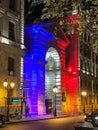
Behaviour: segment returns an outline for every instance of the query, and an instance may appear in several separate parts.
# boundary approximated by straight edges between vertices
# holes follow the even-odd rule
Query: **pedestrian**
[[[28,116],[31,117],[30,113],[30,109],[28,105],[27,105],[25,110],[26,114],[25,116],[28,117]]]
[[[19,113],[18,109],[16,109],[14,114],[15,114],[16,117],[17,115],[18,117]]]
[[[15,119],[19,119],[18,120],[22,118],[22,115],[21,115],[19,110],[17,108],[14,113],[15,115]]]

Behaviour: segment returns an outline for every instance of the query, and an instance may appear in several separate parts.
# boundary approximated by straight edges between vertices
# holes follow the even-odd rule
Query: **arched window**
[[[9,39],[13,41],[15,40],[15,24],[11,22],[9,22]]]

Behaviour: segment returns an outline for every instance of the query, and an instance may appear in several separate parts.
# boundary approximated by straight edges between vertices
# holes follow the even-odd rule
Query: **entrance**
[[[55,104],[54,100],[53,87],[53,86],[57,86],[59,90],[59,92],[60,93],[56,94],[56,106],[57,112],[61,112],[61,71],[60,58],[58,53],[55,48],[51,47],[51,49],[50,47],[46,55],[46,59],[47,63],[46,66],[45,81],[45,99],[48,99],[45,101],[49,100],[47,101],[51,101],[52,104],[51,107],[54,108],[54,104]],[[49,106],[50,108],[50,105]]]
[[[68,44],[68,41],[66,37],[58,27],[58,32],[56,37],[54,33],[53,34],[54,27],[58,26],[53,24],[55,23],[50,23],[42,24],[44,23],[40,24],[39,24],[27,26],[25,28],[25,39],[26,53],[24,57],[24,82],[25,80],[24,88],[28,88],[26,97],[25,98],[30,107],[30,112],[35,115],[41,114],[45,114],[46,112],[46,107],[45,103],[49,102],[50,105],[47,106],[51,107],[50,106],[53,108],[55,103],[53,91],[53,86],[57,86],[59,90],[59,93],[56,94],[56,107],[57,113],[62,112],[62,96],[61,91],[65,91],[65,58],[66,60],[65,53],[65,49]],[[61,69],[62,67],[62,71]]]

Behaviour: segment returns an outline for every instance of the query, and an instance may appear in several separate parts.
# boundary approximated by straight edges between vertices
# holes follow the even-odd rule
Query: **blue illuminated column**
[[[29,91],[27,91],[25,96],[27,96],[25,98],[26,102],[30,107],[30,112],[34,114],[38,114],[37,108],[38,100],[38,94],[37,79],[37,73],[36,70],[38,69],[33,67],[35,66],[36,68],[36,62],[34,63],[31,57],[29,56],[31,55],[26,55],[24,59],[24,81],[27,82],[26,87],[30,88],[27,90]]]
[[[30,57],[27,58],[25,55],[24,69],[25,67],[24,72],[24,80],[28,83],[26,87],[28,87],[29,88],[27,94],[26,102],[30,105],[31,111],[32,114],[36,114],[40,113],[41,114],[45,113],[45,100],[44,102],[45,96],[45,63],[44,63],[40,60],[27,59]]]

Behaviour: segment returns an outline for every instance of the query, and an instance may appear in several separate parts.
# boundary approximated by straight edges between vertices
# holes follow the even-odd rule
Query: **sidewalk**
[[[40,115],[38,116],[32,115],[32,117],[26,117],[28,118],[22,117],[23,118],[19,120],[17,119],[13,119],[8,122],[4,122],[7,124],[12,123],[16,123],[23,122],[32,121],[43,120],[48,119],[61,118],[68,117],[68,115],[57,115],[55,118],[53,114],[48,114],[50,115]]]

